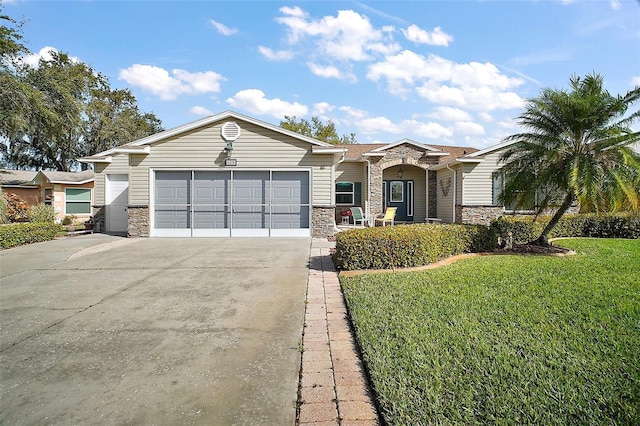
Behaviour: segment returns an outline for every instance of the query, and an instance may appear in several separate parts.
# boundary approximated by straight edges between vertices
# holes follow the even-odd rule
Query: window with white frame
[[[65,214],[91,214],[91,188],[65,188]]]
[[[335,186],[335,191],[336,205],[342,205],[361,206],[361,182],[337,182]]]

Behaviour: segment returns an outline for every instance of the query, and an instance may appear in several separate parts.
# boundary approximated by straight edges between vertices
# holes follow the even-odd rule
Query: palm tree
[[[548,245],[548,235],[571,205],[578,201],[581,211],[610,212],[623,210],[638,211],[640,204],[640,155],[628,147],[640,139],[640,132],[631,130],[631,126],[640,116],[639,110],[628,113],[632,104],[640,99],[640,85],[623,96],[613,96],[603,88],[603,79],[598,73],[584,77],[572,76],[570,80],[570,90],[543,89],[537,98],[527,100],[524,111],[517,119],[526,132],[505,137],[504,142],[515,142],[500,157],[503,167],[505,187],[500,199],[507,205],[515,202],[520,205],[534,206],[537,215],[549,208],[557,209],[541,235],[531,244]]]

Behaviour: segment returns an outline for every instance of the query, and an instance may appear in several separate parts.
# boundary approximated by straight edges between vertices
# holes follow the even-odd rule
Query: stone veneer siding
[[[501,206],[462,206],[458,205],[456,208],[456,222],[489,226],[493,220],[504,214],[504,208]]]
[[[316,238],[326,238],[335,235],[335,220],[334,222],[336,208],[333,206],[312,206],[312,236]]]
[[[128,224],[127,237],[149,237],[149,207],[142,205],[128,205]]]
[[[435,218],[437,217],[437,189],[438,191],[437,182],[437,172],[429,170],[428,173],[428,194],[429,198],[428,203],[428,217]]]
[[[382,213],[383,209],[383,196],[382,192],[383,184],[383,171],[388,168],[403,164],[415,166],[426,170],[430,166],[438,163],[440,157],[430,157],[425,155],[425,151],[418,148],[410,144],[402,144],[385,151],[386,155],[381,158],[371,157],[370,180],[370,206],[371,214],[376,215]],[[431,185],[429,188],[428,217],[435,217],[435,204],[436,188],[432,191]],[[430,183],[432,176],[429,175]],[[432,181],[435,182],[435,176]]]

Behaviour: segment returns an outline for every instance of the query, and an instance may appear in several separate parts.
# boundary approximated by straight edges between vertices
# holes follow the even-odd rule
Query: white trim
[[[239,237],[241,238],[246,237],[269,237],[269,228],[231,228],[231,237]]]
[[[509,146],[517,142],[518,141],[508,141],[506,142],[502,142],[497,144],[475,152],[467,155],[467,157],[476,157],[480,156],[485,155],[492,152]]]
[[[347,152],[347,148],[333,148],[315,147],[316,146],[312,147],[312,153],[315,154],[330,154],[341,153],[345,153]]]
[[[395,142],[375,149],[370,152],[379,152],[387,150],[403,144],[409,144],[424,150],[434,152],[441,152],[441,150],[437,149],[425,144],[423,144],[407,138],[403,139]]]
[[[311,237],[311,228],[301,228],[299,229],[271,229],[270,237]]]
[[[375,152],[368,152],[362,154],[363,157],[367,157],[371,156],[371,157],[375,156],[379,157],[383,157],[387,155],[387,153]]]
[[[153,237],[191,237],[191,228],[179,229],[166,229],[153,229]]]
[[[111,163],[112,161],[112,156],[99,156],[95,155],[97,156],[91,156],[79,158],[78,161],[84,163]]]
[[[485,159],[483,158],[470,158],[460,157],[462,158],[457,158],[455,161],[459,163],[480,163],[485,161]]]
[[[209,237],[231,237],[231,232],[230,228],[220,228],[216,229],[210,228],[208,229],[192,229],[192,237],[196,238]]]
[[[129,147],[125,146],[114,148],[113,151],[115,153],[141,154],[150,154],[150,146],[138,147]]]

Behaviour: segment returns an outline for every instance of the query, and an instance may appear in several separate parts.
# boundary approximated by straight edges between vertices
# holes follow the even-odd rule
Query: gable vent
[[[222,126],[221,130],[221,134],[222,138],[226,141],[235,141],[240,136],[241,130],[240,126],[235,122],[231,121],[229,122],[225,122]]]

